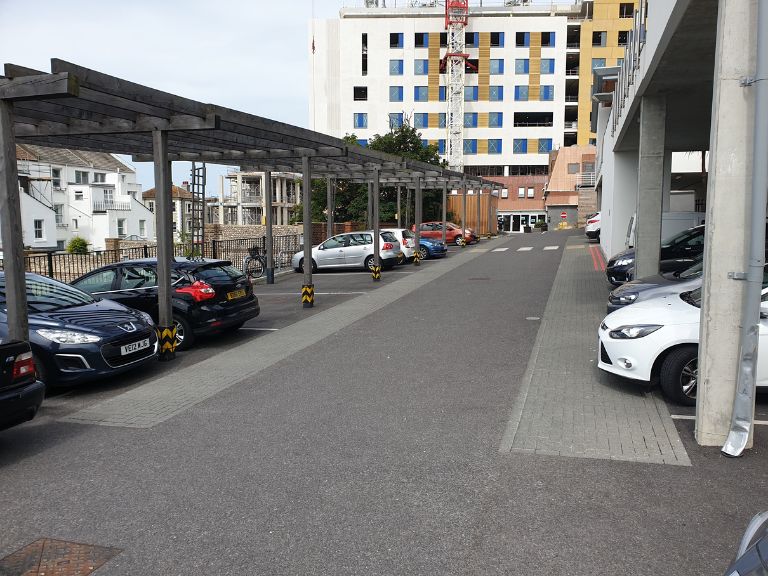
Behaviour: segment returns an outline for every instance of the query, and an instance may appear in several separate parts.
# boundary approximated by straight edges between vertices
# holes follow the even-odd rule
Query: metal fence
[[[25,267],[26,271],[43,275],[65,282],[70,282],[83,275],[100,267],[125,260],[157,257],[157,245],[145,245],[130,248],[89,252],[84,254],[52,253],[25,256]],[[184,243],[174,244],[174,257],[203,257],[231,261],[234,266],[241,268],[251,246],[256,246],[264,253],[266,244],[266,237],[256,237],[225,240],[208,240],[202,247]],[[274,264],[276,269],[290,267],[291,257],[303,248],[300,235],[273,236]],[[0,269],[4,268],[0,258]]]

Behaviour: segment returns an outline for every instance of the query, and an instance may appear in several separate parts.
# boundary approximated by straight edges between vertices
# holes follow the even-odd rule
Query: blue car
[[[38,378],[48,386],[74,384],[111,376],[154,360],[157,354],[158,342],[154,325],[149,315],[109,300],[98,300],[78,289],[44,276],[26,273],[27,304],[29,327],[29,338]],[[8,339],[8,327],[4,273],[0,270],[0,342]]]
[[[420,245],[419,250],[421,259],[444,257],[448,253],[447,245],[441,241],[431,238],[420,237]]]

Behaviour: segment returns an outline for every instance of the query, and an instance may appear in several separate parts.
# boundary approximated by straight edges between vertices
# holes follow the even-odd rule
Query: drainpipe
[[[760,314],[760,308],[765,251],[766,202],[768,198],[768,164],[764,161],[768,154],[768,69],[768,0],[758,0],[756,77],[742,80],[743,87],[755,86],[755,113],[752,175],[751,232],[749,251],[749,264],[746,276],[747,284],[741,322],[739,370],[736,393],[734,400],[730,432],[721,450],[724,455],[734,457],[741,456],[749,441],[753,424]]]

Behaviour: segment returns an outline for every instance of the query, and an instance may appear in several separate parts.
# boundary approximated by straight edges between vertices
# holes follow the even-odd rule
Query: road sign
[[[565,220],[567,218],[567,214],[564,210],[560,215],[561,219]]]

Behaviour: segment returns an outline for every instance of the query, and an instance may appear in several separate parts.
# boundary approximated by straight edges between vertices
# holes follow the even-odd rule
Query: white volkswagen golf
[[[697,391],[698,353],[701,295],[701,288],[690,291],[664,295],[621,308],[605,317],[598,331],[599,338],[598,367],[604,370],[627,378],[648,382],[657,377],[664,393],[671,399],[681,404],[694,405]],[[759,333],[757,387],[768,387],[768,319],[763,318],[764,312],[768,312],[768,289],[763,289]]]

